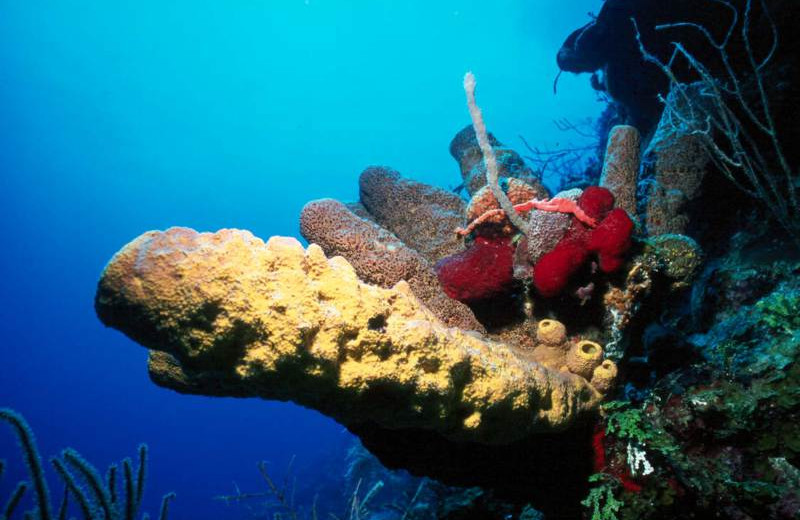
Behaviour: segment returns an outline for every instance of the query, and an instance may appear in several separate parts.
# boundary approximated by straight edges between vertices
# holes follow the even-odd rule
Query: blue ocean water
[[[449,188],[460,183],[457,166],[448,153],[449,139],[469,121],[461,81],[466,70],[478,77],[478,98],[492,133],[521,152],[520,134],[536,145],[557,146],[569,137],[555,128],[553,119],[595,117],[602,107],[583,78],[563,76],[554,96],[555,54],[566,34],[587,21],[587,12],[598,9],[601,1],[509,0],[444,0],[435,2],[378,0],[80,1],[29,0],[0,3],[0,263],[0,406],[12,407],[28,418],[46,458],[71,445],[100,467],[134,454],[139,441],[150,444],[151,467],[144,509],[155,514],[162,492],[177,491],[171,518],[244,518],[243,513],[211,498],[232,491],[234,481],[244,490],[264,490],[254,463],[267,459],[279,476],[293,454],[308,480],[352,439],[335,421],[289,403],[184,396],[155,386],[146,376],[146,350],[98,321],[92,307],[98,274],[114,252],[144,231],[180,225],[206,231],[227,227],[246,228],[259,236],[298,235],[297,216],[305,201],[322,197],[356,200],[358,174],[370,163],[392,166],[408,177]],[[1,427],[0,456],[10,461],[0,496],[25,474],[10,429]]]

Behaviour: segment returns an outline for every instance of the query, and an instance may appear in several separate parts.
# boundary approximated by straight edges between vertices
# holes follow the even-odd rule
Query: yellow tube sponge
[[[566,328],[561,322],[551,319],[544,319],[539,322],[537,328],[537,337],[538,341],[549,346],[557,346],[565,344],[566,340]]]
[[[618,370],[616,365],[610,358],[603,361],[594,369],[591,381],[592,386],[603,394],[607,394],[609,390],[613,387],[616,379]]]
[[[603,358],[603,349],[598,343],[587,340],[581,340],[574,344],[567,353],[566,358],[566,365],[570,372],[579,375],[587,380],[591,379],[594,370],[601,362]]]
[[[210,395],[248,396],[291,401],[317,410],[348,426],[374,424],[386,429],[413,428],[439,434],[447,439],[495,444],[510,443],[535,433],[563,430],[581,415],[596,410],[602,397],[583,377],[549,368],[517,354],[514,349],[479,334],[445,326],[413,293],[405,280],[387,289],[360,282],[352,266],[342,257],[329,258],[313,243],[306,249],[295,239],[275,236],[266,243],[246,231],[229,230],[203,234],[183,227],[145,233],[118,252],[102,273],[96,297],[96,310],[101,319],[151,350],[150,376],[157,384],[185,392]]]

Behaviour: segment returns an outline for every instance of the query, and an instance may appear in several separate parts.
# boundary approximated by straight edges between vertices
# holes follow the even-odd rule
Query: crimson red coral
[[[583,192],[578,199],[577,203],[584,212],[591,217],[601,221],[614,206],[614,199],[613,195],[608,189],[596,186],[589,186]]]
[[[447,295],[454,299],[464,302],[484,299],[507,291],[513,282],[513,249],[510,239],[505,237],[495,238],[478,237],[468,249],[440,260],[435,267],[441,286]]]
[[[597,228],[592,231],[587,244],[587,249],[591,252],[597,253],[600,270],[607,273],[615,271],[621,267],[624,262],[624,255],[630,246],[630,239],[634,226],[626,211],[620,208],[616,208],[610,212]]]
[[[558,295],[567,283],[572,275],[581,267],[588,257],[588,253],[582,240],[573,239],[569,240],[565,238],[560,241],[553,250],[545,254],[536,264],[533,275],[533,281],[536,288],[543,297],[552,297]]]
[[[600,221],[599,225],[593,229],[586,226],[574,217],[569,230],[555,248],[541,257],[534,267],[533,278],[534,285],[539,293],[546,298],[558,295],[567,285],[571,276],[580,268],[592,253],[597,254],[599,270],[608,273],[618,270],[624,263],[625,259],[624,255],[630,246],[630,241],[634,226],[624,209],[613,209],[614,199],[610,191],[600,187],[587,187],[578,200],[578,204],[587,215]]]

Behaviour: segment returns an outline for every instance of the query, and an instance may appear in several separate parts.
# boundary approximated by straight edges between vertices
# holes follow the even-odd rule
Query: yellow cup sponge
[[[565,344],[566,340],[566,328],[562,323],[556,320],[548,319],[539,321],[537,328],[537,338],[539,342],[546,344],[550,346],[555,346]]]
[[[603,360],[603,349],[598,343],[588,340],[581,340],[571,347],[566,356],[566,365],[569,371],[573,373],[581,376],[588,380],[591,378],[594,370]]]
[[[603,360],[594,370],[591,380],[592,386],[601,393],[606,394],[614,385],[618,371],[616,364],[610,359]]]

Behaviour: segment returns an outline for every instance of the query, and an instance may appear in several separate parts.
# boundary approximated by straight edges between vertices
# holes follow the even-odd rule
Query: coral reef
[[[451,147],[473,196],[468,205],[455,195],[405,178],[387,167],[368,167],[359,178],[359,203],[344,204],[331,198],[309,202],[300,213],[300,232],[311,243],[306,250],[294,239],[274,237],[265,243],[245,231],[229,230],[202,234],[183,227],[143,234],[116,254],[102,274],[95,301],[99,318],[150,349],[149,374],[155,383],[185,393],[290,400],[330,415],[351,430],[385,464],[461,486],[481,485],[520,512],[527,503],[553,516],[575,517],[581,496],[588,491],[592,422],[601,402],[614,391],[620,370],[601,345],[615,334],[598,328],[611,307],[604,296],[619,287],[610,275],[628,265],[633,223],[608,189],[592,186],[551,197],[530,169],[511,167],[522,159],[509,149],[490,150],[491,168],[476,160],[482,142],[499,146],[487,133],[474,98],[474,79],[467,90],[475,128],[460,132]],[[626,197],[636,182],[622,144],[611,144],[616,164],[607,166],[609,185]],[[585,310],[583,318],[567,307],[574,304]],[[554,464],[573,469],[552,474]],[[520,468],[511,474],[499,468]],[[576,299],[566,287],[576,287]],[[451,463],[469,459],[469,465]]]
[[[157,384],[185,393],[287,400],[318,410],[345,425],[382,464],[457,486],[481,486],[453,497],[503,516],[565,518],[589,517],[616,520],[638,518],[794,518],[800,514],[800,454],[798,439],[798,264],[786,261],[788,251],[767,221],[757,242],[748,221],[763,221],[750,205],[728,200],[713,184],[714,157],[702,135],[705,119],[688,117],[716,83],[703,80],[705,91],[687,82],[698,63],[677,64],[667,79],[653,61],[682,51],[662,36],[693,33],[685,47],[702,48],[722,37],[748,44],[748,36],[725,32],[719,12],[735,13],[740,1],[719,3],[681,19],[693,3],[607,1],[596,19],[568,37],[557,59],[563,70],[604,73],[594,83],[614,98],[627,124],[610,128],[599,183],[551,195],[521,157],[489,134],[475,99],[475,79],[467,73],[465,88],[473,124],[457,133],[450,147],[464,184],[453,194],[406,178],[388,167],[369,166],[359,178],[359,202],[347,204],[330,199],[309,202],[302,211],[299,230],[310,243],[306,249],[294,239],[274,237],[265,242],[239,229],[200,234],[185,227],[145,233],[118,252],[101,275],[95,306],[100,319],[150,349],[149,374]],[[751,13],[752,1],[743,0],[744,27],[769,25],[762,6]],[[713,101],[752,96],[735,84]],[[664,112],[656,101],[675,81]],[[756,89],[763,78],[759,69],[747,89]],[[724,72],[713,62],[701,75]],[[631,70],[631,82],[620,81],[624,70]],[[456,194],[463,188],[470,195],[467,203]],[[721,230],[742,228],[731,238]],[[747,125],[758,125],[759,110]],[[368,489],[362,506],[375,495]]]
[[[154,382],[181,392],[226,396],[249,396],[292,401],[316,409],[344,423],[386,464],[460,485],[483,485],[531,500],[531,488],[538,508],[560,508],[576,504],[590,457],[579,447],[588,446],[586,425],[603,397],[586,378],[569,372],[567,357],[576,339],[565,334],[529,349],[498,343],[474,333],[444,326],[402,280],[390,289],[364,284],[343,257],[326,258],[319,246],[312,244],[306,250],[294,239],[272,237],[266,244],[244,231],[229,230],[201,234],[181,227],[146,233],[118,252],[105,269],[97,289],[96,307],[99,318],[152,350],[148,369]],[[525,463],[531,468],[512,486],[494,465],[513,466]],[[549,460],[569,461],[575,471],[556,476],[547,471]],[[444,462],[464,457],[473,460],[469,468]],[[581,365],[583,375],[593,375]]]
[[[614,518],[692,518],[715,515],[727,518],[796,518],[800,511],[800,477],[797,467],[800,445],[796,418],[800,410],[798,391],[800,342],[797,337],[800,288],[795,274],[750,305],[743,306],[728,318],[718,322],[707,333],[695,336],[691,341],[702,353],[702,359],[673,373],[655,386],[651,395],[639,404],[616,402],[606,404],[604,445],[599,447],[604,459],[603,478],[597,478],[594,494],[603,498],[586,504],[597,513],[613,502],[617,507]],[[797,263],[788,268],[776,264],[776,268],[789,273],[798,271]]]
[[[797,91],[797,67],[792,65],[798,39],[793,33],[793,20],[797,19],[798,7],[794,2],[735,0],[728,2],[677,0],[667,3],[657,0],[607,0],[590,21],[567,36],[556,56],[559,69],[575,73],[592,73],[592,87],[610,96],[617,106],[624,123],[633,125],[645,136],[649,135],[660,119],[663,107],[658,98],[665,98],[670,89],[670,79],[653,62],[643,59],[638,42],[642,40],[653,57],[664,63],[675,62],[675,42],[698,60],[711,77],[728,80],[728,70],[749,70],[750,63],[743,40],[748,33],[758,35],[751,45],[759,59],[772,54],[779,71],[773,84],[785,83],[771,95],[788,95]],[[680,62],[674,69],[674,79],[685,84],[696,80],[699,72]],[[784,39],[776,53],[769,53],[772,36],[769,25],[777,24],[777,33]],[[718,48],[719,42],[727,42],[727,64],[723,61]],[[730,21],[741,25],[728,33]],[[741,23],[746,21],[750,24],[749,30],[742,31]],[[762,10],[767,4],[772,12],[770,17]],[[630,20],[635,20],[639,34],[634,26]],[[745,9],[752,11],[745,17]]]

